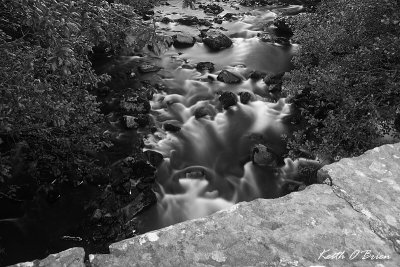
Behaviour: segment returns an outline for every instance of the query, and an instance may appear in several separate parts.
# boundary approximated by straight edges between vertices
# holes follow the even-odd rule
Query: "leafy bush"
[[[396,111],[400,103],[399,75],[400,53],[400,7],[398,1],[352,0],[334,0],[332,1],[322,1],[315,13],[303,14],[293,17],[291,23],[295,33],[292,39],[300,45],[299,53],[293,59],[295,69],[291,71],[284,85],[284,89],[297,112],[301,113],[304,122],[289,139],[288,145],[293,153],[304,149],[318,155],[328,155],[337,158],[356,155],[385,142],[398,140],[400,134],[393,130]]]
[[[108,75],[97,76],[92,68],[88,56],[94,46],[100,46],[111,52],[118,53],[129,48],[141,48],[153,35],[154,29],[142,23],[133,6],[121,4],[110,4],[105,1],[95,0],[0,0],[0,55],[2,59],[0,70],[0,182],[15,183],[18,176],[29,174],[30,179],[36,186],[47,185],[53,181],[73,180],[79,181],[102,170],[94,162],[95,151],[101,148],[104,141],[99,134],[103,119],[98,110],[98,105],[94,96],[87,91],[108,80]]]

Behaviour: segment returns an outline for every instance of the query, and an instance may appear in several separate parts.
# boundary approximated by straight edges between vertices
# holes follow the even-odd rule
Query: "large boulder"
[[[13,266],[17,267],[31,267],[52,266],[80,267],[84,267],[86,266],[84,262],[85,258],[85,252],[83,248],[79,247],[74,247],[58,253],[52,254],[45,258],[46,259],[31,261],[33,262],[28,262],[20,263]]]
[[[239,76],[227,70],[222,70],[217,77],[217,81],[218,80],[225,83],[231,84],[240,83],[242,80],[243,79]]]
[[[194,37],[189,34],[181,33],[178,34],[173,36],[173,46],[177,48],[185,48],[190,47],[194,45],[196,41]]]
[[[374,267],[379,266],[398,266],[400,255],[395,251],[391,242],[382,238],[372,225],[368,223],[366,215],[356,210],[359,206],[352,206],[345,200],[337,196],[332,187],[325,185],[312,185],[304,190],[276,199],[258,199],[251,202],[243,202],[207,217],[185,222],[116,243],[110,245],[110,254],[96,255],[88,255],[92,266],[129,266],[133,263],[137,266],[331,266],[335,267],[352,266]],[[371,260],[368,255],[380,256],[380,259]]]
[[[210,30],[206,32],[206,36],[203,39],[203,43],[207,46],[213,50],[220,50],[231,47],[232,43],[231,39],[227,36],[221,32],[216,30]]]

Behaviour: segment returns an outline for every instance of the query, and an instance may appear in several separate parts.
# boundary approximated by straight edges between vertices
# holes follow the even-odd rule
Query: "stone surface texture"
[[[20,263],[12,266],[19,267],[40,267],[44,266],[59,267],[85,267],[84,261],[85,253],[84,249],[79,247],[75,247],[61,252],[56,254],[51,254],[46,258],[42,260],[38,260],[31,262]]]
[[[308,187],[303,191],[293,193],[277,199],[259,199],[249,202],[243,202],[204,218],[188,221],[110,245],[110,254],[88,255],[91,266],[315,266],[400,267],[400,143],[376,148],[356,158],[346,159],[324,167],[323,170],[333,182],[328,184],[315,184]],[[49,257],[58,258],[52,255],[44,260],[42,266],[53,266],[48,264]]]

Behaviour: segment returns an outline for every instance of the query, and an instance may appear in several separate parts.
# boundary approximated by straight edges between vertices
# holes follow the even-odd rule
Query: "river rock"
[[[266,73],[259,71],[252,71],[250,74],[250,79],[255,80],[259,80],[266,76]]]
[[[212,24],[209,20],[205,19],[199,19],[198,21],[198,25],[202,26],[211,27],[212,25]]]
[[[277,163],[277,158],[275,154],[269,149],[265,146],[261,144],[260,144],[253,146],[252,153],[252,160],[254,164],[262,166],[267,166],[276,167]]]
[[[160,70],[162,68],[156,65],[147,63],[142,63],[144,64],[141,64],[138,68],[140,72],[145,73],[156,72]]]
[[[239,94],[240,98],[240,102],[243,104],[248,104],[251,100],[253,97],[251,93],[247,92],[240,92]]]
[[[171,19],[167,17],[163,17],[160,22],[166,24],[170,23],[172,20]]]
[[[282,79],[285,73],[280,73],[276,74],[270,73],[265,76],[263,80],[266,85],[277,84],[281,83],[282,81]]]
[[[214,22],[218,24],[222,24],[223,22],[223,20],[221,18],[217,17],[216,16],[213,20]]]
[[[181,24],[183,25],[190,26],[197,25],[199,21],[199,19],[195,16],[185,16],[181,18],[178,18],[176,21]]]
[[[182,129],[178,126],[176,126],[174,125],[169,123],[165,123],[164,125],[164,129],[167,131],[172,132],[178,132]]]
[[[282,91],[282,83],[277,83],[279,84],[274,84],[268,89],[269,91],[270,92],[274,94],[278,93]]]
[[[230,92],[223,92],[219,98],[219,100],[221,103],[224,109],[228,109],[228,108],[237,104],[237,97],[234,93]]]
[[[205,107],[201,107],[197,108],[194,112],[194,115],[196,119],[199,119],[204,117],[208,115],[210,115],[208,111]]]
[[[240,77],[233,73],[227,70],[223,70],[218,74],[217,79],[218,80],[222,82],[230,84],[239,83],[242,81],[241,77]]]
[[[203,39],[203,43],[213,50],[220,50],[231,47],[232,43],[231,39],[225,35],[221,32],[216,30],[210,30],[206,32],[206,36]]]
[[[179,33],[179,34],[173,36],[173,46],[177,48],[185,48],[190,47],[194,45],[196,41],[194,37],[188,34],[183,33]]]
[[[160,165],[164,158],[163,155],[155,151],[150,150],[146,150],[144,153],[147,159],[154,167],[158,167]]]
[[[203,9],[205,13],[208,13],[216,15],[224,11],[224,9],[220,6],[216,4],[210,4],[206,5],[202,5],[198,7]]]
[[[203,71],[208,70],[206,71],[213,72],[214,70],[214,64],[211,62],[200,62],[196,65],[196,69],[199,71]]]

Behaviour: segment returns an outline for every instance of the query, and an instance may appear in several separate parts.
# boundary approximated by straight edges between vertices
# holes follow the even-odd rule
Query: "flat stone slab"
[[[40,267],[44,266],[55,267],[85,267],[84,261],[85,253],[84,249],[79,247],[75,247],[58,253],[49,255],[48,257],[42,260],[37,260],[30,262],[19,263],[11,266],[20,267]],[[23,251],[20,252],[23,253]]]
[[[376,234],[371,228],[365,215],[357,211],[345,200],[337,196],[332,187],[325,185],[314,185],[301,192],[297,192],[278,199],[260,199],[246,203],[240,203],[227,210],[220,211],[208,217],[185,222],[110,245],[110,254],[88,256],[93,266],[318,266],[399,266],[400,255],[395,252],[391,243]],[[372,257],[380,258],[372,260]]]
[[[400,254],[400,143],[381,146],[368,151],[359,157],[343,159],[336,163],[328,165],[323,168],[329,175],[332,179],[334,192],[340,197],[347,201],[355,210],[362,214],[367,218],[371,228],[378,235],[392,243],[396,251]],[[400,261],[397,265],[400,266]]]
[[[382,221],[394,227],[400,229],[400,144],[395,144],[391,145],[386,145],[375,148],[358,157],[352,158],[345,158],[336,163],[324,167],[332,178],[333,184],[343,189],[342,193],[350,196],[360,204],[362,204],[363,208]]]

